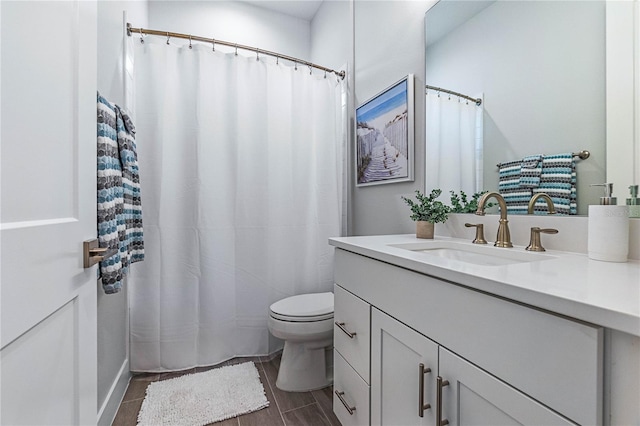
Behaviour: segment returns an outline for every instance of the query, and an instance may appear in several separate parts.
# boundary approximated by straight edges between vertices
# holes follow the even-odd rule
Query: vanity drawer
[[[355,371],[340,354],[334,349],[334,361],[333,410],[339,420],[343,426],[358,425],[369,425],[369,386]],[[351,414],[347,408],[351,409]]]
[[[372,305],[521,391],[574,421],[581,424],[602,424],[603,414],[603,328],[553,314],[474,290],[470,288],[395,266],[339,249],[336,253],[335,282]]]
[[[370,305],[351,293],[334,284],[334,347],[367,383],[369,383],[370,357],[369,358],[370,346]]]

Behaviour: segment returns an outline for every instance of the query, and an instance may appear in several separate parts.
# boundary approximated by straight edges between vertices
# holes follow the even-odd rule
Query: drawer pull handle
[[[358,333],[354,332],[350,332],[346,329],[345,324],[345,322],[340,322],[336,321],[335,324],[339,328],[350,338],[353,339],[356,334]]]
[[[427,369],[423,363],[419,363],[419,409],[418,411],[419,417],[424,417],[424,411],[431,408],[431,406],[429,403],[425,404],[424,401],[424,386],[425,374],[431,372],[431,369],[427,367]]]
[[[442,420],[442,388],[449,385],[449,381],[445,380],[440,376],[437,376],[437,397],[436,420],[436,425],[441,426],[445,426],[449,424],[449,421],[446,419]]]
[[[356,410],[356,406],[350,407],[349,405],[346,401],[343,396],[346,393],[336,390],[335,393],[350,415],[354,415],[353,414]]]

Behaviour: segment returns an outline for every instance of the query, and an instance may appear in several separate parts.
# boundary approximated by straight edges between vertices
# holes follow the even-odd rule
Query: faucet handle
[[[475,227],[476,229],[476,234],[474,239],[472,242],[475,244],[487,244],[487,242],[484,237],[483,228],[483,224],[477,224],[465,223],[465,227]]]
[[[548,228],[542,229],[538,227],[531,227],[530,241],[529,246],[525,247],[527,251],[532,251],[541,252],[546,251],[542,245],[540,235],[541,233],[552,234],[557,234],[559,231],[556,229]]]

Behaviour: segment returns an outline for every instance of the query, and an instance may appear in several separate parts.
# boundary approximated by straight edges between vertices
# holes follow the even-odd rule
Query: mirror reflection
[[[472,1],[442,0],[427,12],[425,21],[426,35],[426,84],[483,100],[480,107],[462,97],[434,89],[426,90],[426,188],[440,187],[446,193],[450,190],[468,192],[504,189],[504,183],[499,181],[500,163],[514,162],[523,167],[513,181],[526,193],[532,194],[543,188],[558,186],[560,206],[566,201],[568,210],[570,195],[563,199],[562,192],[573,186],[577,208],[570,213],[586,214],[588,205],[597,203],[600,193],[589,184],[605,182],[605,1]],[[575,158],[575,185],[571,185],[570,161],[566,157],[584,150],[591,152],[588,159]],[[554,171],[545,164],[555,154],[561,167]],[[540,171],[538,160],[544,161],[545,169]]]

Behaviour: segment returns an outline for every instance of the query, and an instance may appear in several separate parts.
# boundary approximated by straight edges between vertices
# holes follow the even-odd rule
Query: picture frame
[[[414,177],[414,74],[409,74],[369,99],[356,109],[355,162],[355,179],[357,187],[413,181]]]

